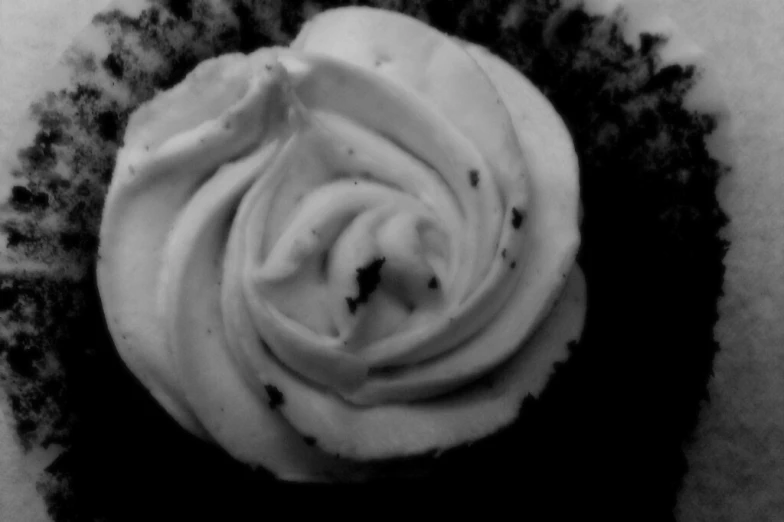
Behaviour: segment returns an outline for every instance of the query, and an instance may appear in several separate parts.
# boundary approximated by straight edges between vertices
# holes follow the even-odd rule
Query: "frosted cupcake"
[[[392,473],[384,461],[439,453],[485,438],[515,421],[524,397],[541,393],[556,362],[566,359],[568,343],[579,340],[585,309],[585,287],[574,260],[579,246],[577,160],[569,134],[553,107],[520,73],[479,47],[467,47],[413,18],[381,9],[347,8],[327,11],[312,19],[289,48],[263,48],[250,55],[226,55],[200,64],[182,83],[141,107],[130,119],[104,210],[97,279],[110,331],[123,359],[162,405],[190,432],[214,441],[240,461],[265,468],[286,481],[348,480]]]
[[[7,246],[3,263],[23,267],[0,284],[3,378],[23,448],[61,448],[38,479],[54,520],[148,518],[150,504],[173,520],[217,510],[222,518],[257,512],[261,491],[268,511],[283,507],[290,516],[299,506],[279,491],[308,492],[299,482],[420,477],[406,495],[458,510],[477,496],[455,494],[455,485],[513,485],[520,494],[495,496],[493,501],[518,513],[523,498],[528,513],[544,507],[549,518],[669,518],[685,463],[681,450],[695,421],[717,346],[713,335],[726,243],[720,233],[726,219],[715,197],[716,184],[730,162],[725,107],[703,54],[668,21],[637,2],[371,2],[375,6],[402,11],[461,43],[442,43],[449,67],[421,72],[428,52],[411,57],[434,33],[402,43],[408,54],[381,53],[394,42],[379,24],[331,35],[337,24],[320,25],[315,14],[343,2],[160,1],[123,0],[98,15],[61,64],[57,79],[32,107],[32,136],[20,129],[20,145],[1,224]],[[364,431],[338,433],[335,412],[382,411],[404,409],[403,420],[432,422],[428,437],[410,437],[354,417]],[[563,175],[556,194],[572,194],[558,216],[566,221],[539,243],[537,184],[549,167]],[[397,111],[381,122],[367,122],[366,99],[346,99],[316,81],[346,71],[348,86],[365,81],[374,97],[392,97]],[[564,308],[581,303],[567,298],[584,273],[586,308],[568,339],[537,345]],[[545,269],[568,277],[536,292],[525,272],[543,249],[557,244],[560,253]],[[203,175],[179,201],[154,199],[182,189],[162,160]],[[376,215],[347,240],[338,213],[351,206]],[[420,372],[452,357],[490,357],[437,378]],[[508,330],[492,327],[520,299],[537,299]],[[450,397],[456,412],[483,403],[467,432],[445,405]],[[318,351],[283,350],[310,330]],[[411,342],[389,351],[371,351],[402,331]],[[403,187],[399,172],[385,172],[403,160],[418,166]],[[383,209],[362,199],[375,190],[397,198]],[[330,197],[313,211],[326,186],[345,188],[340,206]],[[353,489],[330,488],[334,503],[355,502]],[[471,348],[479,335],[493,335],[494,354]],[[455,154],[454,164],[432,156],[436,139]],[[493,305],[468,314],[468,294]],[[256,179],[281,180],[271,191],[253,188]],[[222,283],[210,292],[193,268]],[[402,498],[391,488],[380,499],[387,508]],[[328,228],[307,237],[306,217]],[[242,427],[264,425],[266,438],[241,432]],[[266,120],[242,121],[250,106]],[[240,162],[259,171],[233,177]],[[378,49],[351,45],[351,41],[379,41]],[[402,152],[388,162],[378,159],[389,148]],[[457,327],[437,329],[454,311]],[[308,167],[286,176],[297,157]],[[489,249],[460,250],[474,239]],[[401,123],[411,125],[412,135],[398,136]],[[465,163],[473,156],[486,164],[477,168]],[[495,91],[503,103],[484,105]],[[205,264],[205,250],[214,255],[215,267]],[[460,228],[447,218],[456,207]],[[341,111],[324,108],[343,99]]]

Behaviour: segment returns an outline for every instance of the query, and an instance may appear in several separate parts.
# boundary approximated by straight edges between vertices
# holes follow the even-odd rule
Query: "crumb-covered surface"
[[[684,99],[701,76],[694,66],[662,65],[657,57],[665,37],[644,34],[636,50],[621,38],[622,15],[598,18],[578,8],[564,11],[557,0],[531,0],[513,5],[501,0],[388,0],[373,5],[403,10],[449,33],[486,46],[523,71],[554,103],[572,132],[580,159],[584,222],[580,262],[588,280],[589,308],[585,335],[540,398],[524,403],[521,423],[469,449],[443,453],[443,466],[432,482],[516,483],[530,509],[545,509],[554,519],[574,512],[606,520],[627,518],[630,505],[661,521],[670,518],[686,465],[682,447],[693,429],[717,348],[713,335],[724,270],[722,260],[727,245],[718,235],[727,220],[714,195],[718,179],[728,168],[709,156],[704,141],[718,123],[712,114],[694,114],[684,107]],[[41,96],[29,113],[38,126],[32,140],[18,152],[9,199],[3,203],[0,222],[9,257],[38,265],[54,264],[59,269],[34,273],[4,272],[0,280],[0,353],[3,384],[8,393],[18,436],[25,448],[61,444],[65,449],[38,481],[53,520],[118,520],[155,512],[183,518],[231,504],[234,513],[252,513],[255,488],[272,488],[264,471],[251,471],[183,433],[144,392],[119,361],[104,325],[94,279],[62,270],[76,266],[92,274],[102,202],[128,116],[137,104],[182,79],[199,61],[218,53],[287,43],[316,3],[283,0],[209,2],[209,0],[154,2],[136,14],[108,9],[94,19],[93,28],[106,36],[107,48],[98,52],[77,49],[68,55],[73,76],[68,86]],[[451,497],[451,505],[470,504],[470,497]],[[323,9],[343,2],[318,2]],[[519,506],[519,498],[508,498],[510,507]]]

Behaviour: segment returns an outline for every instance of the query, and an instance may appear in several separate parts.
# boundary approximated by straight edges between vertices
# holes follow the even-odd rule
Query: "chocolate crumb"
[[[125,64],[122,57],[119,53],[112,52],[104,59],[103,64],[104,69],[113,77],[119,79],[123,77],[125,70]]]
[[[188,21],[192,20],[194,14],[193,10],[194,10],[193,0],[182,0],[180,1],[173,1],[168,4],[169,9],[173,15],[180,19],[184,21]]]
[[[122,125],[119,116],[116,111],[108,110],[99,113],[96,117],[96,121],[101,137],[107,141],[116,141],[120,134]]]
[[[359,290],[357,297],[347,297],[346,300],[350,313],[354,314],[357,308],[360,304],[367,303],[371,294],[375,291],[381,279],[380,271],[385,261],[384,257],[372,261],[365,267],[357,268],[357,273],[356,280]]]
[[[468,174],[469,174],[469,180],[472,187],[476,187],[478,185],[479,181],[479,171],[475,169],[471,169]]]
[[[13,186],[11,194],[11,204],[15,210],[26,211],[36,209],[41,210],[47,208],[49,205],[49,196],[44,192],[35,192],[26,187],[20,186]]]
[[[524,216],[522,212],[515,207],[512,207],[512,225],[515,229],[519,229],[522,224]]]
[[[304,436],[303,439],[306,445],[313,447],[317,444],[317,440],[315,437],[309,436]]]
[[[429,281],[428,284],[428,288],[434,290],[439,288],[439,284],[437,279],[434,275]]]
[[[270,408],[274,410],[281,406],[284,402],[284,396],[280,390],[276,387],[272,385],[265,385],[264,388],[268,396],[268,404]]]

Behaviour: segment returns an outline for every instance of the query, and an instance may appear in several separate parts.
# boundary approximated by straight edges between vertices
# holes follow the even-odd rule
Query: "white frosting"
[[[139,109],[131,118],[105,206],[97,277],[108,324],[122,358],[151,392],[188,430],[216,441],[236,457],[293,480],[362,476],[361,467],[328,457],[327,452],[358,460],[399,456],[451,446],[486,435],[513,420],[521,398],[542,388],[553,361],[565,358],[565,344],[580,335],[585,291],[577,274],[551,314],[573,264],[579,240],[576,160],[567,132],[549,105],[516,71],[478,48],[466,48],[419,22],[387,12],[352,7],[323,13],[310,23],[290,49],[266,48],[251,55],[226,55],[201,64],[183,83]],[[470,384],[492,371],[496,382],[493,392]],[[307,446],[302,437],[314,437],[319,448]]]

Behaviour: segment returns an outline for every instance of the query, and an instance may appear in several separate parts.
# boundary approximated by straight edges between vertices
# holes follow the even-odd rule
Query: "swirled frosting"
[[[361,463],[450,447],[486,436],[514,420],[523,397],[541,390],[554,362],[566,357],[566,344],[579,336],[584,312],[584,287],[573,260],[579,243],[577,167],[573,147],[560,119],[541,95],[514,69],[478,47],[463,45],[413,19],[381,10],[349,8],[325,12],[310,21],[290,48],[264,48],[250,55],[226,55],[202,63],[179,85],[139,108],[130,120],[106,202],[102,224],[98,281],[108,325],[123,360],[157,399],[187,430],[220,444],[235,457],[291,480],[358,477],[370,472]]]

